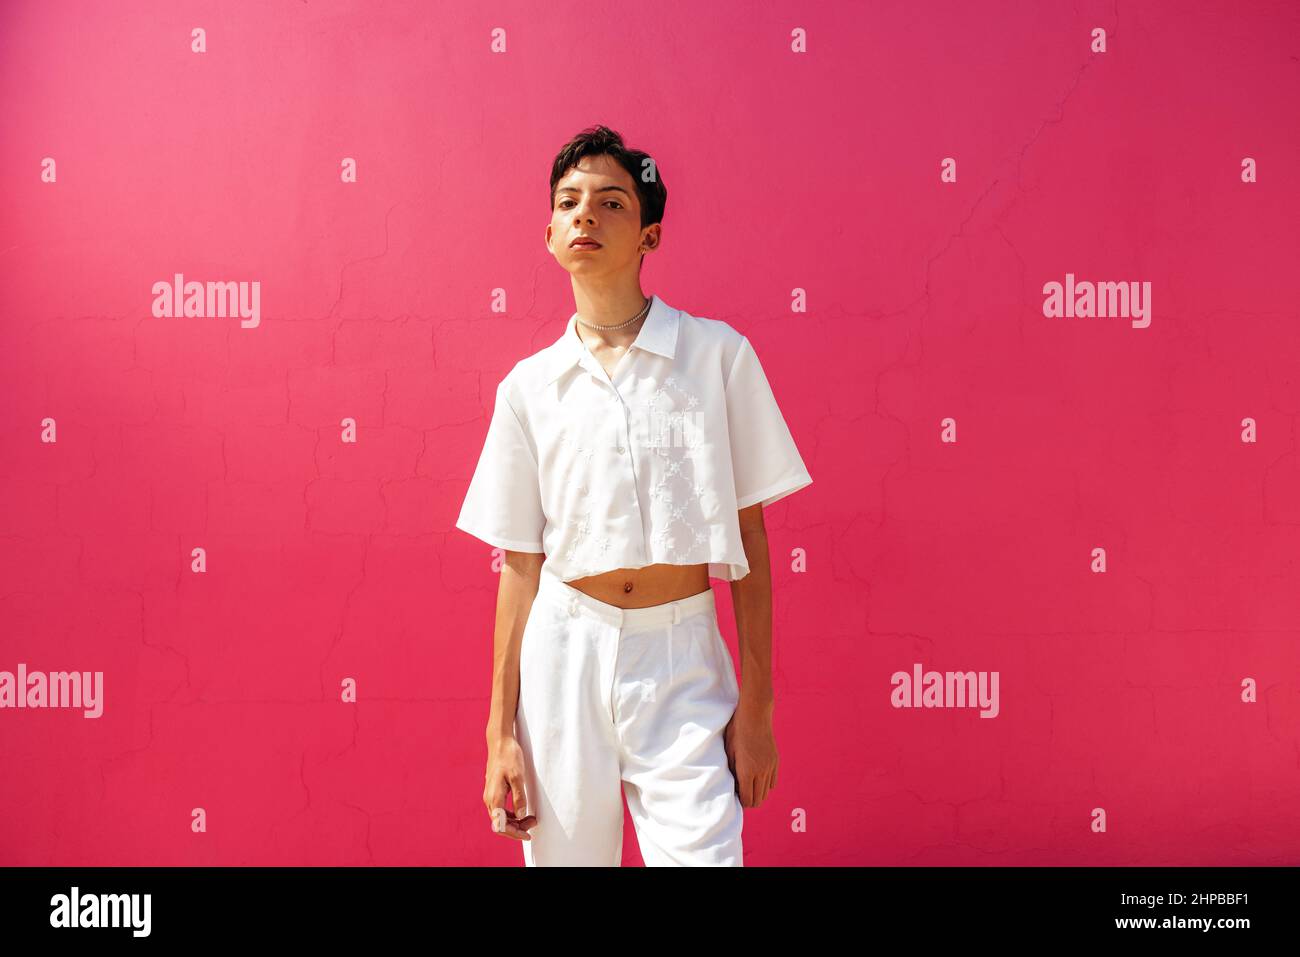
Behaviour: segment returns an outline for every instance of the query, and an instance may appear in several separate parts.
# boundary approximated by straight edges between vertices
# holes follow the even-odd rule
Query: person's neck
[[[641,291],[638,280],[631,285],[614,288],[596,288],[574,284],[575,309],[580,319],[595,325],[610,326],[622,324],[638,314],[646,305],[648,297]],[[583,341],[594,339],[610,346],[625,346],[634,341],[644,321],[644,316],[640,321],[616,330],[596,330],[575,322],[576,332]]]

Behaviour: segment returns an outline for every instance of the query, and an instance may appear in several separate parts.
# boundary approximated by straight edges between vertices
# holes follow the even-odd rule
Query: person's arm
[[[496,832],[517,839],[531,839],[527,832],[536,822],[525,787],[525,755],[516,739],[514,725],[518,702],[520,652],[523,633],[539,584],[544,554],[507,551],[500,573],[495,616],[491,703],[486,735],[488,756],[485,780],[484,801]],[[513,796],[513,811],[504,807],[507,792]]]
[[[741,667],[741,687],[738,707],[726,734],[742,806],[757,808],[776,783],[778,758],[772,726],[774,699],[771,676],[772,598],[769,551],[761,503],[738,510],[743,545],[750,570],[748,575],[730,584],[736,621]]]

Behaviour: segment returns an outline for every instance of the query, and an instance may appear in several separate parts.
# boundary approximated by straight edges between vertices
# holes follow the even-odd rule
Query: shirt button
[[[617,448],[617,451],[620,455],[625,453],[625,449],[622,445]]]

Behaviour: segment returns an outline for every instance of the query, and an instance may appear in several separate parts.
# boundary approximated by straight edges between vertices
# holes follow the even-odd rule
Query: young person
[[[749,341],[724,321],[696,317],[640,290],[643,256],[660,246],[666,191],[653,160],[606,127],[587,128],[561,149],[552,166],[547,249],[570,274],[576,310],[557,342],[518,362],[499,384],[486,440],[456,526],[505,552],[496,602],[493,675],[484,799],[494,831],[522,841],[526,866],[621,864],[624,792],[646,865],[742,865],[743,807],[758,807],[776,783],[778,758],[772,729],[771,580],[762,508],[812,482]],[[718,625],[709,576],[730,581],[739,639],[743,688]]]

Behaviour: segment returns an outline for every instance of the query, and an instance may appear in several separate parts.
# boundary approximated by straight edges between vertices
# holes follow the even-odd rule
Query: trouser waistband
[[[693,615],[715,611],[714,593],[711,588],[692,596],[653,606],[625,609],[600,601],[553,577],[542,575],[539,586],[538,597],[558,604],[572,615],[587,614],[621,629],[632,630],[679,622]]]

